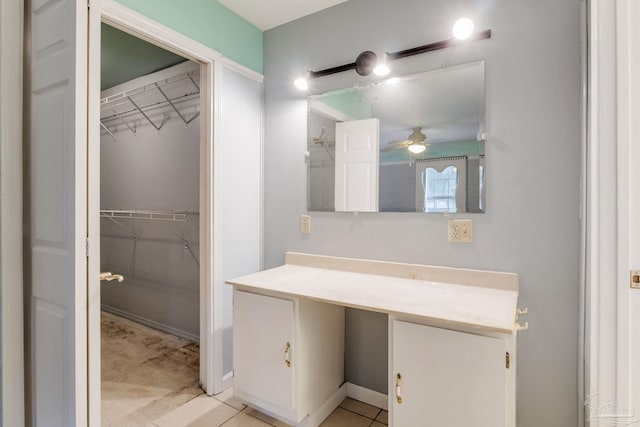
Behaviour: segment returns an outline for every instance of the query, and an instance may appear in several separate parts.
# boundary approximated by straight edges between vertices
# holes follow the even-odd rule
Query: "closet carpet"
[[[204,392],[198,387],[199,367],[199,346],[187,340],[152,329],[107,312],[102,312],[101,319],[102,367],[101,371],[102,411],[102,427],[131,427],[144,426],[168,413]]]

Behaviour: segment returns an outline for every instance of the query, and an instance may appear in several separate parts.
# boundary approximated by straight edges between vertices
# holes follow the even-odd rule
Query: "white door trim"
[[[0,255],[0,278],[2,301],[0,310],[2,330],[1,356],[2,366],[2,410],[0,425],[11,426],[21,426],[25,423],[24,385],[23,269],[22,186],[22,143],[23,131],[22,126],[23,92],[23,40],[24,4],[22,0],[0,2],[0,94],[0,189]]]
[[[587,155],[584,167],[586,171],[586,210],[585,214],[586,232],[585,240],[586,248],[586,323],[585,356],[586,360],[584,401],[590,396],[616,400],[616,314],[615,287],[617,271],[616,258],[616,157],[615,78],[615,4],[609,0],[591,0],[589,4],[589,41],[588,124]],[[590,417],[587,412],[585,422],[589,422]]]
[[[608,413],[605,404],[613,402],[617,411],[635,410],[635,420],[640,419],[640,408],[630,400],[630,379],[629,266],[631,251],[630,208],[635,201],[630,199],[631,181],[639,177],[629,165],[634,148],[631,137],[638,134],[638,126],[630,119],[631,109],[629,87],[632,71],[629,67],[635,57],[629,53],[638,31],[628,21],[633,18],[629,11],[634,0],[589,0],[589,24],[588,136],[586,146],[586,159],[582,161],[586,179],[584,220],[586,306],[585,321],[585,422],[592,426],[609,425],[620,414]],[[598,408],[600,419],[592,418]]]
[[[223,285],[221,204],[222,174],[221,145],[221,95],[223,66],[229,67],[252,79],[262,82],[263,76],[224,57],[220,53],[128,8],[113,0],[92,0],[91,13],[96,19],[173,52],[202,64],[201,81],[201,164],[200,201],[200,224],[201,236],[200,249],[201,353],[200,380],[208,394],[217,394],[232,385],[232,377],[223,373],[223,328],[222,305]],[[90,426],[100,426],[99,313],[99,298],[89,300],[90,346],[89,356],[91,369],[89,373],[90,405]],[[90,241],[99,241],[99,182],[99,150],[93,150],[89,157],[90,190],[88,215],[91,220],[89,231]],[[91,123],[98,123],[99,107],[99,77],[100,65],[98,55],[91,55],[95,58],[90,61],[90,99],[89,106]],[[93,296],[99,291],[99,245],[90,245],[89,287]],[[90,126],[89,147],[100,147],[99,126]],[[100,52],[98,24],[91,33],[93,37],[90,52]]]
[[[639,391],[640,371],[634,362],[640,354],[640,338],[638,324],[640,313],[640,290],[630,289],[630,270],[640,269],[640,252],[638,211],[640,207],[640,197],[637,186],[640,181],[640,172],[637,165],[640,160],[640,148],[638,144],[640,133],[640,125],[637,118],[640,113],[640,99],[639,82],[640,62],[637,53],[640,48],[640,31],[635,24],[640,16],[640,8],[637,0],[618,0],[617,7],[616,45],[617,59],[618,163],[618,284],[617,293],[618,315],[618,370],[620,377],[618,385],[618,400],[624,408],[635,411],[634,421],[640,424],[640,398]]]

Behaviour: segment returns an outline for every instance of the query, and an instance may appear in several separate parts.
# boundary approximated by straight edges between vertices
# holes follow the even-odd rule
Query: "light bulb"
[[[474,29],[474,23],[470,18],[464,17],[459,19],[455,23],[453,27],[453,34],[456,39],[463,40],[468,38],[472,34]]]
[[[304,91],[308,90],[308,82],[306,78],[301,78],[303,77],[296,79],[294,82],[294,84],[299,90]]]
[[[420,143],[412,143],[407,147],[409,151],[415,154],[418,154],[423,152],[424,150],[425,152],[426,147],[424,144]]]
[[[386,63],[382,62],[382,63],[377,64],[373,71],[376,75],[380,76],[384,76],[390,74],[390,70]]]

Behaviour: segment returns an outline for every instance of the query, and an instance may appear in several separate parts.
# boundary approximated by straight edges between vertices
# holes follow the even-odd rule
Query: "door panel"
[[[69,0],[35,0],[28,4],[27,18],[30,25],[28,38],[32,43],[28,85],[30,89],[29,152],[28,156],[30,215],[29,227],[30,277],[30,334],[31,415],[34,426],[86,426],[86,258],[84,252],[86,233],[86,33],[87,12],[86,3]]]
[[[439,427],[499,427],[505,425],[505,343],[500,339],[475,335],[399,321],[393,321],[393,384],[389,385],[393,403],[392,415],[394,427],[406,427],[424,425]],[[402,402],[397,402],[395,384],[398,372],[401,376],[399,389]]]
[[[294,305],[293,301],[270,297],[239,291],[234,291],[234,384],[235,388],[288,411],[292,411],[294,407],[294,370],[296,362],[296,348],[294,340]],[[289,355],[291,366],[287,366],[285,359],[285,351],[287,343],[291,344]]]

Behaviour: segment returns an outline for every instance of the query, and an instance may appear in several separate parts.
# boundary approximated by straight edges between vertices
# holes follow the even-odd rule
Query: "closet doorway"
[[[101,127],[100,84],[99,78],[101,65],[100,54],[101,22],[197,63],[200,74],[199,94],[200,98],[199,183],[198,215],[199,254],[195,251],[190,240],[179,248],[181,256],[190,257],[189,248],[193,250],[199,263],[199,380],[202,390],[209,395],[219,394],[233,385],[232,347],[232,287],[224,283],[225,279],[260,271],[262,264],[262,165],[263,161],[262,116],[262,75],[228,58],[213,49],[126,7],[114,0],[93,0],[89,12],[88,112],[87,195],[87,304],[88,352],[78,354],[87,354],[87,371],[77,370],[75,378],[80,385],[87,384],[87,398],[89,426],[101,426],[100,338],[101,318],[101,288],[108,286],[126,286],[127,278],[120,284],[100,282],[101,266],[100,243],[101,223],[110,220],[101,218],[101,210],[108,210],[101,203],[100,167],[102,150],[101,131],[107,132]],[[188,121],[191,117],[188,110],[183,117]],[[85,372],[89,379],[83,382]]]
[[[147,42],[102,22],[101,30],[100,163],[101,373],[101,426],[144,426],[204,392],[199,385],[200,349],[200,151],[201,131],[200,64]]]
[[[223,322],[223,274],[221,254],[224,243],[221,238],[220,202],[222,183],[220,177],[221,162],[219,152],[221,148],[220,116],[221,80],[224,59],[219,53],[112,0],[102,0],[92,4],[89,13],[88,121],[89,125],[88,156],[87,220],[88,228],[87,252],[88,258],[88,337],[87,402],[89,426],[102,425],[101,372],[101,329],[102,289],[108,287],[127,286],[127,280],[140,275],[139,258],[126,266],[136,265],[135,275],[128,277],[117,271],[110,271],[113,275],[122,274],[125,280],[120,284],[100,280],[104,260],[100,253],[101,229],[106,220],[123,233],[136,221],[136,227],[149,226],[143,228],[160,227],[160,220],[131,219],[118,221],[124,228],[118,228],[111,220],[104,218],[108,210],[148,211],[132,205],[107,207],[103,204],[100,178],[101,160],[104,143],[119,144],[118,136],[103,115],[101,103],[107,93],[101,94],[101,39],[102,25],[105,24],[196,63],[199,80],[196,73],[188,75],[191,87],[199,86],[199,114],[195,120],[200,122],[193,131],[199,131],[198,155],[199,163],[186,173],[195,173],[198,177],[198,215],[186,213],[194,208],[180,206],[181,214],[171,218],[177,226],[186,226],[187,218],[195,223],[182,245],[177,245],[182,255],[199,264],[198,296],[199,308],[195,314],[199,325],[199,384],[203,392],[211,395],[227,389],[231,380],[223,370],[223,345],[221,331]],[[143,109],[156,128],[140,113],[139,127],[135,128],[132,123],[123,123],[117,117],[123,136],[125,131],[133,135],[127,124],[139,134],[145,126],[157,134],[170,128],[172,119],[163,124],[165,119],[151,116]],[[197,112],[193,109],[183,112],[174,101],[174,105],[189,122]],[[177,113],[160,92],[156,91],[170,111],[181,120]],[[141,240],[138,235],[137,243],[136,257],[140,256]],[[164,86],[163,93],[170,99],[175,95]],[[116,137],[115,143],[105,127]],[[160,210],[178,208],[167,205]],[[146,153],[148,158],[156,154],[152,151]],[[175,241],[175,232],[167,231]],[[151,83],[153,88],[162,78]],[[127,94],[137,105],[136,98]],[[186,66],[183,61],[175,67]],[[165,276],[163,284],[171,281]],[[197,246],[192,239],[197,236]],[[131,246],[128,253],[131,261]],[[192,122],[186,128],[194,127]],[[165,80],[176,76],[166,76]],[[125,185],[133,185],[131,180]]]

